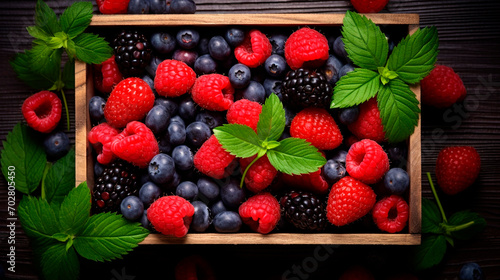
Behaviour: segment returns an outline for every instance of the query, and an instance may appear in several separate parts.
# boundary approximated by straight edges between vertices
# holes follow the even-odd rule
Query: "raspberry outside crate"
[[[257,233],[234,233],[230,234],[214,233],[190,233],[182,238],[176,238],[154,233],[150,234],[141,244],[340,244],[373,245],[377,244],[388,245],[420,245],[421,237],[421,127],[420,121],[408,141],[408,160],[407,169],[410,176],[409,204],[410,210],[409,223],[406,232],[393,234],[379,233],[273,233],[265,235]],[[323,28],[330,26],[337,27],[342,25],[344,14],[194,14],[186,15],[94,15],[91,24],[91,28],[98,32],[102,29],[118,29],[124,26],[143,28],[188,26],[210,28],[217,28],[231,25],[250,26],[271,28],[275,27],[316,26]],[[91,189],[93,185],[93,167],[94,161],[87,138],[87,134],[91,127],[87,108],[89,100],[94,94],[92,67],[77,61],[75,66],[76,142],[76,184],[86,181]],[[419,27],[419,16],[415,14],[366,14],[371,19],[378,25],[395,25],[403,27],[411,34]],[[420,101],[420,85],[414,85],[412,90]]]

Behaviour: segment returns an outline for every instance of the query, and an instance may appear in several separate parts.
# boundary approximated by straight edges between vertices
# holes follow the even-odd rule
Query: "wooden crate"
[[[421,127],[420,120],[408,142],[408,162],[407,169],[410,176],[409,204],[410,210],[408,232],[392,234],[378,233],[299,233],[273,233],[265,235],[254,233],[190,233],[182,238],[171,237],[159,234],[151,234],[140,244],[340,244],[352,244],[415,245],[420,244],[421,218]],[[194,26],[205,27],[234,25],[264,27],[270,28],[281,26],[341,26],[345,14],[194,14],[186,15],[94,15],[91,24],[92,28],[132,26],[143,27],[166,26]],[[92,77],[92,69],[86,64],[76,61],[75,73],[76,151],[76,184],[86,181],[91,189],[93,185],[93,169],[94,161],[92,157],[91,148],[87,140],[87,134],[91,127],[88,111],[88,103],[94,92]],[[412,34],[419,26],[419,16],[415,14],[367,14],[376,24],[408,26],[408,33]],[[420,101],[420,85],[414,85],[412,90]]]

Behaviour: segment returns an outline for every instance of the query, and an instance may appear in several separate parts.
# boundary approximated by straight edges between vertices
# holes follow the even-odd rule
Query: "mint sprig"
[[[349,57],[358,68],[344,76],[337,82],[331,104],[331,108],[344,108],[354,106],[364,102],[378,94],[377,98],[380,114],[388,142],[399,142],[404,140],[412,134],[417,124],[420,112],[419,103],[414,93],[410,90],[409,85],[417,83],[427,75],[433,68],[437,58],[438,40],[436,27],[429,27],[417,30],[413,35],[409,35],[399,43],[388,57],[388,42],[380,28],[367,18],[354,12],[347,11],[342,28],[343,41]]]

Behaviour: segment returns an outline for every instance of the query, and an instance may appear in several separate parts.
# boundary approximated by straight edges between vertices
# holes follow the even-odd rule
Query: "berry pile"
[[[406,164],[404,144],[387,145],[375,98],[355,107],[336,110],[329,109],[333,88],[339,78],[354,69],[335,30],[326,34],[319,30],[305,27],[292,30],[288,28],[275,28],[272,33],[265,29],[249,29],[234,27],[209,31],[201,28],[175,28],[147,33],[140,31],[124,31],[114,36],[115,57],[94,68],[96,95],[89,101],[89,113],[93,126],[88,135],[96,160],[93,196],[94,212],[115,211],[158,232],[180,237],[190,232],[227,232],[253,231],[265,234],[275,231],[310,232],[338,231],[340,226],[351,224],[350,230],[366,227],[366,222],[356,222],[371,212],[371,225],[387,232],[399,232],[405,228],[408,218],[408,194],[409,178],[404,168]],[[313,173],[294,175],[279,172],[270,162],[267,156],[239,158],[225,150],[214,134],[214,128],[227,124],[245,125],[256,131],[263,103],[274,92],[282,102],[286,113],[286,126],[280,139],[291,137],[304,139],[320,151],[327,163]],[[138,5],[144,2],[131,0],[129,5]],[[246,169],[242,189],[240,182]]]
[[[194,14],[196,11],[196,5],[194,0],[96,0],[99,10],[103,14],[174,14]]]

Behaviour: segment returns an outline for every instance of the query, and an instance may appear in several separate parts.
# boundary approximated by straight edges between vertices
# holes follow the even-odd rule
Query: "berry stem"
[[[70,128],[70,119],[68,106],[64,91],[61,87],[60,92],[63,100],[64,108],[65,106],[66,115],[67,129],[69,132]]]
[[[430,172],[427,172],[427,176],[432,190],[434,196],[440,211],[444,222],[446,223],[448,222],[443,208],[434,186]]]
[[[51,162],[47,162],[44,169],[42,177],[41,186],[41,197],[42,199],[46,199],[46,195],[45,180],[48,173],[48,172],[52,166],[52,164]]]
[[[256,157],[245,169],[242,176],[240,183],[240,188],[242,188],[244,183],[244,179],[250,167],[259,159],[267,153],[259,153]]]

